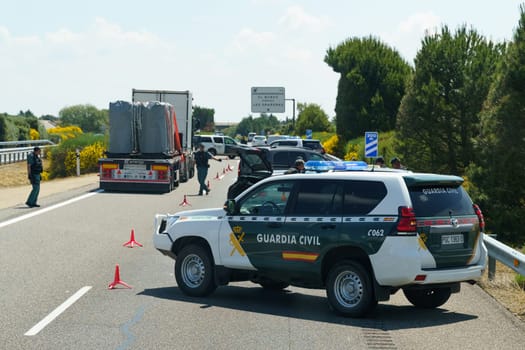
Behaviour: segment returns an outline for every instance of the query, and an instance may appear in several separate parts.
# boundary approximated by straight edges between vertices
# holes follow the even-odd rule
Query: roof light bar
[[[360,171],[368,169],[368,164],[363,161],[314,161],[310,160],[305,163],[305,169],[308,171],[324,172],[329,171]]]

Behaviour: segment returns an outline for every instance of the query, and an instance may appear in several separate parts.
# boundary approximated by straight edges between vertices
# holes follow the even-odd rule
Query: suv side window
[[[259,187],[248,195],[243,198],[239,206],[239,211],[240,215],[272,216],[279,216],[283,215],[289,198],[289,195],[293,187],[293,182],[289,181],[278,181]]]
[[[199,142],[204,142],[211,143],[212,141],[211,137],[207,136],[200,136]]]
[[[219,144],[223,144],[224,142],[222,137],[213,137],[214,142]]]
[[[236,145],[235,141],[232,139],[228,137],[225,137],[224,139],[224,143],[230,145]]]
[[[371,211],[383,200],[387,193],[387,189],[383,182],[379,181],[365,181],[354,180],[350,181],[345,181],[344,190],[344,198],[343,211],[346,216],[366,215]]]
[[[284,151],[282,152],[275,152],[273,155],[273,165],[277,167],[288,167],[289,161],[288,152]]]
[[[294,216],[341,216],[342,212],[343,194],[343,190],[342,183],[338,181],[331,181],[307,180],[305,181],[300,181],[298,185],[298,189],[294,204],[291,209],[289,215]]]

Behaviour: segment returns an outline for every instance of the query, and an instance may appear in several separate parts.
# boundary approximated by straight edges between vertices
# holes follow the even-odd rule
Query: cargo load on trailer
[[[100,177],[100,188],[106,190],[169,192],[179,185],[179,181],[187,181],[188,177],[192,177],[194,173],[187,170],[190,166],[193,170],[193,164],[186,164],[187,160],[184,156],[177,123],[175,109],[171,104],[160,102],[137,102],[118,101],[110,103],[109,114],[110,129],[109,136],[109,145],[105,158],[99,159]],[[181,177],[181,167],[184,167],[186,176]]]

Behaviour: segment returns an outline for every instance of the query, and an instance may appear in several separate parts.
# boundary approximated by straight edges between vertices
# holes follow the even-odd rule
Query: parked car
[[[252,140],[252,146],[263,146],[267,144],[266,139],[266,137],[262,135],[255,135]]]
[[[228,188],[227,198],[234,198],[239,194],[254,184],[261,180],[274,174],[282,174],[287,170],[294,166],[295,162],[298,158],[302,158],[306,162],[311,160],[318,161],[326,161],[339,160],[338,158],[325,154],[321,154],[314,151],[302,148],[294,147],[265,148],[261,147],[254,151],[250,151],[246,149],[239,150],[239,154],[240,160],[237,180]]]
[[[311,149],[320,153],[326,153],[320,141],[318,140],[306,139],[292,138],[287,139],[282,139],[274,141],[268,144],[271,148],[284,146],[299,147]]]

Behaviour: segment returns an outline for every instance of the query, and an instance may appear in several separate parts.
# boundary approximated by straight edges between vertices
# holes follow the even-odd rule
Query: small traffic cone
[[[219,174],[217,171],[216,177],[213,179],[220,180]]]
[[[132,289],[132,287],[126,283],[120,280],[119,264],[116,264],[114,279],[114,281],[113,282],[109,284],[108,289],[113,289],[119,284],[124,286],[130,289]]]
[[[227,170],[232,171],[234,170],[233,166],[232,168],[230,164],[228,164],[228,166]]]
[[[134,233],[134,229],[132,229],[131,232],[131,236],[129,241],[123,244],[123,246],[127,246],[133,248],[135,244],[136,245],[140,247],[143,247],[143,245],[136,241],[135,238]]]
[[[223,174],[226,174],[226,171],[224,167],[223,170]]]
[[[210,182],[208,179],[207,184],[208,189],[212,188],[210,186]]]
[[[180,206],[184,206],[188,205],[191,206],[191,205],[187,200],[186,195],[184,195],[184,199],[183,200],[179,205]]]

